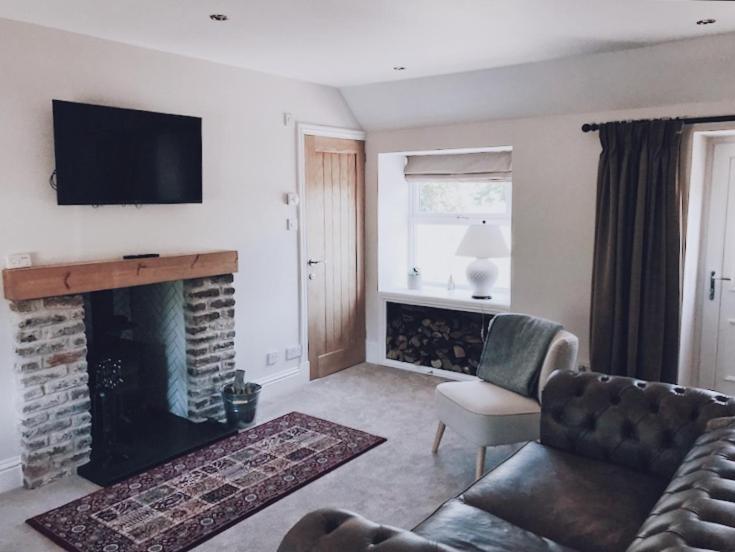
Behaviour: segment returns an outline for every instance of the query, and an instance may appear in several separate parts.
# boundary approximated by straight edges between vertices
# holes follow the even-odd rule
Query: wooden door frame
[[[299,122],[296,127],[297,133],[297,155],[298,195],[300,199],[297,209],[298,221],[298,251],[299,267],[298,271],[299,285],[299,333],[302,346],[302,366],[305,366],[305,377],[311,380],[311,369],[308,357],[308,346],[309,342],[308,333],[308,273],[306,269],[306,264],[308,260],[306,242],[306,204],[305,136],[309,135],[314,136],[365,141],[367,135],[363,130],[332,127]]]

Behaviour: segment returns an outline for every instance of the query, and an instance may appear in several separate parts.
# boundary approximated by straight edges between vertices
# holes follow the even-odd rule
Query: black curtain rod
[[[721,116],[699,117],[679,118],[683,123],[688,125],[704,123],[730,122],[735,121],[735,115],[725,115]],[[581,130],[586,133],[587,132],[598,131],[601,125],[598,123],[586,123],[582,125]]]

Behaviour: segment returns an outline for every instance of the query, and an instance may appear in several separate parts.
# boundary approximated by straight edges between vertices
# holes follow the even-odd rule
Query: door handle
[[[733,280],[729,277],[716,277],[716,271],[711,271],[709,281],[709,300],[714,300],[715,296],[715,282],[719,280],[720,281],[729,281]]]
[[[309,259],[306,263],[310,266],[322,263],[324,263],[324,261],[322,260],[317,260]]]

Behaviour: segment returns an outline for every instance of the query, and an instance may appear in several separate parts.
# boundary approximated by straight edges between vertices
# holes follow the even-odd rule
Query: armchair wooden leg
[[[483,475],[486,455],[486,448],[481,446],[478,450],[476,458],[476,479],[479,479]]]
[[[446,426],[441,420],[438,425],[432,449],[432,454],[436,454],[443,436]]]

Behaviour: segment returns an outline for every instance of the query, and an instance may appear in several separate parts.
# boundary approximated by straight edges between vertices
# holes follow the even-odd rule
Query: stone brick
[[[213,352],[214,352],[232,349],[234,349],[234,342],[230,341],[226,341],[224,342],[216,343],[211,346]]]
[[[196,412],[197,416],[205,418],[210,418],[220,420],[224,418],[224,407],[221,405],[217,405]]]
[[[24,401],[31,401],[41,397],[44,395],[43,387],[39,386],[29,388],[23,391],[22,397]]]
[[[17,342],[24,344],[29,343],[33,343],[41,340],[43,333],[41,328],[29,331],[20,331],[16,337]]]
[[[193,278],[195,279],[184,280],[184,290],[189,289],[198,288],[208,284],[208,280],[204,278]]]
[[[29,414],[43,410],[47,410],[58,406],[68,401],[69,396],[68,392],[64,391],[63,392],[47,395],[34,401],[28,402],[23,405],[21,410],[22,414]]]
[[[83,335],[81,336],[73,337],[71,340],[71,345],[74,347],[86,347],[87,342],[86,338],[87,337]]]
[[[25,428],[32,428],[41,424],[48,421],[50,416],[47,412],[41,412],[23,417],[21,421],[21,425]]]
[[[85,317],[85,313],[84,309],[80,309],[73,311],[69,312],[67,316],[69,320],[83,320]]]
[[[186,297],[192,299],[198,299],[218,297],[220,294],[220,290],[216,288],[206,288],[199,290],[186,292]]]
[[[75,388],[70,390],[70,400],[75,401],[81,399],[89,399],[89,389],[86,384],[82,386],[77,388]]]
[[[77,402],[65,404],[51,413],[51,418],[58,420],[63,420],[75,415],[84,413],[89,411],[91,407],[91,401],[88,399],[83,399]]]
[[[229,308],[235,306],[235,301],[232,297],[227,299],[215,299],[209,303],[209,307],[214,309]]]
[[[92,440],[91,435],[87,435],[79,438],[75,441],[75,450],[80,451],[85,451],[90,448],[92,444]]]
[[[87,394],[88,394],[87,386],[88,376],[87,374],[77,374],[79,375],[68,376],[48,382],[43,387],[44,392],[48,394],[53,393],[67,389],[83,386]],[[65,374],[67,369],[64,366]]]
[[[79,427],[87,425],[91,422],[92,417],[89,412],[85,412],[78,415],[72,416],[71,422],[74,427]]]
[[[235,321],[232,319],[223,319],[210,323],[207,329],[212,331],[233,330],[235,327]]]
[[[186,303],[184,307],[187,312],[193,313],[204,312],[207,308],[207,304],[203,302],[197,303]]]
[[[49,356],[44,359],[44,364],[47,366],[55,366],[73,364],[86,358],[87,352],[87,348],[72,351],[56,353]]]
[[[194,326],[200,326],[214,321],[220,318],[221,314],[218,312],[210,312],[205,314],[189,316],[187,318],[187,324]]]
[[[25,329],[46,326],[53,324],[58,324],[67,321],[67,316],[59,313],[52,314],[44,313],[39,313],[23,317],[18,324],[19,329]]]
[[[88,373],[88,364],[86,360],[68,365],[67,367],[70,375],[84,373]]]
[[[42,366],[41,362],[35,360],[33,361],[16,363],[16,370],[20,373],[24,374],[31,373],[36,371],[41,370]]]
[[[231,284],[234,282],[234,278],[233,274],[226,274],[224,275],[215,276],[209,278],[209,281],[214,284]]]
[[[235,294],[235,289],[231,287],[226,287],[222,289],[222,294],[226,296],[231,296]]]
[[[209,331],[209,328],[206,326],[193,326],[187,325],[185,329],[185,332],[190,335],[199,335],[205,333]]]
[[[54,445],[59,445],[69,443],[74,440],[74,434],[73,430],[69,430],[64,431],[50,434],[49,439],[49,444],[53,446]]]
[[[51,459],[54,456],[60,456],[68,454],[74,451],[73,443],[63,443],[58,445],[54,445],[34,451],[30,451],[22,454],[22,459],[25,463],[30,464],[41,463]]]
[[[29,375],[21,377],[20,382],[24,387],[30,387],[44,384],[55,379],[60,379],[67,375],[67,370],[65,366],[61,366],[57,367],[52,367],[34,372]]]
[[[84,303],[83,296],[79,295],[70,295],[66,296],[56,296],[43,299],[43,305],[48,309],[67,309],[81,307]]]
[[[188,362],[188,366],[192,368],[198,368],[207,365],[215,364],[221,360],[221,355],[209,355],[204,357],[189,358]]]
[[[72,425],[72,419],[68,418],[47,422],[28,429],[21,430],[21,438],[28,439],[35,438],[42,435],[47,435],[51,433],[61,431],[66,429]]]
[[[18,313],[26,313],[35,312],[43,308],[43,304],[42,300],[28,300],[24,301],[10,301],[10,307],[11,311]]]
[[[84,323],[78,321],[67,325],[59,326],[53,326],[45,329],[45,339],[52,339],[79,334],[84,335],[85,327]]]
[[[91,425],[87,424],[87,425],[76,427],[72,430],[75,438],[81,437],[85,438],[91,435]]]
[[[195,377],[200,376],[216,373],[219,369],[217,365],[213,366],[192,367],[190,365],[187,369],[187,373],[191,376]]]
[[[28,451],[34,451],[42,449],[48,446],[49,440],[47,435],[40,435],[36,437],[29,439],[22,439],[21,443],[24,449]]]
[[[50,355],[64,350],[67,345],[67,340],[62,341],[55,341],[23,346],[17,346],[15,351],[18,356],[23,357],[33,357],[37,356]]]
[[[198,347],[200,348],[195,348],[187,349],[186,354],[192,357],[201,357],[205,355],[209,352],[209,347]]]

